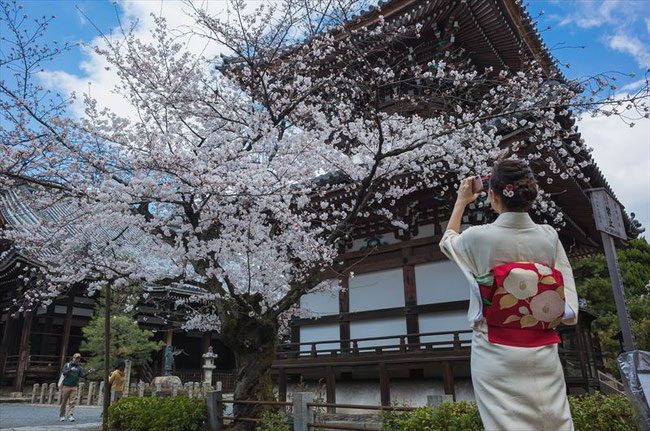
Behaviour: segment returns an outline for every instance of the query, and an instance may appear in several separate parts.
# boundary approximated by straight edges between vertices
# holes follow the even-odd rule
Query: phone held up
[[[475,193],[480,193],[483,191],[487,189],[488,185],[489,177],[485,177],[475,176],[474,178],[473,176],[472,187],[472,192]]]

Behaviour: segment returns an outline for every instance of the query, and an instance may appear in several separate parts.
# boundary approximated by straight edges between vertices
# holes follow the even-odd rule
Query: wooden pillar
[[[578,359],[580,363],[580,367],[582,376],[582,385],[585,391],[589,393],[589,383],[588,379],[586,349],[584,341],[582,335],[582,321],[579,319],[577,324],[574,326],[575,330],[576,341],[578,352]]]
[[[385,363],[381,362],[379,365],[380,392],[381,394],[381,406],[391,406],[390,385],[390,381],[388,372]]]
[[[406,318],[406,322],[407,334],[419,334],[419,318],[417,312],[409,311],[409,307],[413,307],[417,306],[417,296],[415,270],[414,265],[408,264],[408,260],[411,254],[411,249],[403,249],[403,260],[405,264],[403,267],[403,279],[405,306],[407,311]],[[416,348],[420,341],[420,337],[415,335],[408,337],[408,343],[416,345],[411,348]]]
[[[24,314],[22,331],[19,350],[17,369],[14,384],[15,392],[22,392],[25,375],[28,368],[30,347],[30,340],[31,326],[33,318],[33,314],[32,311],[26,311]]]
[[[12,308],[10,308],[7,314],[7,318],[3,330],[2,338],[0,344],[0,376],[4,376],[7,358],[9,356],[10,348],[15,345],[14,342],[17,324],[19,320],[18,317],[12,317]]]
[[[62,341],[60,347],[59,372],[60,374],[65,364],[68,357],[68,348],[69,344],[72,320],[73,315],[74,301],[74,289],[69,294],[66,303],[66,314],[64,320]]]
[[[326,369],[326,402],[332,404],[336,403],[335,378],[335,374],[332,366],[328,366]],[[336,413],[336,408],[328,407],[327,409],[328,413]]]
[[[443,371],[443,385],[445,394],[453,396],[453,400],[456,401],[455,388],[454,378],[453,371],[453,367],[450,361],[445,361],[442,363]]]
[[[339,312],[340,314],[349,312],[349,277],[345,276],[340,279],[342,290],[339,291]],[[340,322],[340,340],[350,340],[350,323],[348,319],[342,319]],[[341,341],[340,346],[342,353],[349,351],[350,347],[350,341]]]
[[[284,368],[280,368],[279,370],[278,383],[279,401],[284,402],[286,402],[287,398],[287,378],[286,369]]]
[[[42,332],[49,332],[50,328],[53,326],[53,322],[54,304],[49,305],[51,306],[46,307],[44,331]],[[41,337],[41,342],[40,342],[38,354],[43,355],[47,354],[47,347],[48,335],[43,334]]]
[[[16,328],[18,321],[18,315],[12,318],[12,314],[16,311],[13,302],[17,294],[17,287],[14,285],[11,289],[9,300],[9,305],[7,308],[7,318],[3,330],[2,337],[0,340],[0,376],[4,376],[7,358],[9,355],[10,350],[15,344],[14,338],[17,331]]]

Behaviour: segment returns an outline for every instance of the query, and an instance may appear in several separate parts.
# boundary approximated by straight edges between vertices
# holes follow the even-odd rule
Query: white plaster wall
[[[301,342],[309,342],[333,340],[340,340],[340,329],[338,323],[333,323],[331,324],[320,324],[304,326],[300,326],[300,338]],[[325,343],[316,345],[317,350],[328,349],[336,349],[340,347],[340,343]],[[300,345],[300,351],[311,351],[311,346],[309,345]]]
[[[457,310],[455,311],[449,311],[423,314],[419,315],[419,325],[420,333],[433,332],[456,331],[467,330],[471,329],[467,318],[467,314],[466,310]],[[453,339],[451,335],[445,335],[443,336],[425,336],[421,337],[421,342],[428,342],[449,341],[450,343],[448,347],[452,347]],[[471,340],[471,333],[466,334],[460,334],[460,340]],[[439,347],[445,347],[443,344]]]
[[[435,235],[435,225],[433,224],[427,224],[429,225],[424,225],[419,227],[418,232],[419,233],[411,238],[413,239],[418,239],[427,237],[431,237]]]
[[[447,260],[417,265],[415,267],[417,298],[418,304],[424,304],[468,300],[470,292],[468,282],[456,265],[450,261]]]
[[[355,276],[349,280],[349,292],[350,312],[372,310],[404,306],[403,275],[402,267],[393,269],[368,273]]]
[[[352,339],[360,338],[396,335],[402,335],[406,334],[406,321],[404,317],[394,317],[392,318],[375,319],[364,321],[355,321],[350,323],[350,331]],[[399,338],[390,338],[383,340],[362,341],[358,343],[358,347],[395,345],[399,345]]]
[[[444,395],[443,381],[439,379],[401,379],[390,381],[391,402],[415,406],[422,406],[426,404],[428,395]],[[336,382],[336,403],[341,404],[356,404],[377,406],[381,404],[381,400],[379,382],[374,380],[361,380],[357,381]],[[456,400],[475,401],[471,378],[454,378]],[[287,389],[289,401],[291,398],[291,393],[301,391],[313,392],[324,400],[326,396],[326,385],[308,381],[300,388],[295,384],[290,384]],[[369,411],[338,409],[338,413],[354,413],[367,414]]]
[[[338,289],[332,288],[325,289],[327,290],[312,293],[302,296],[300,300],[300,308],[316,317],[335,314],[338,314],[339,310]],[[334,281],[328,281],[328,283],[334,283]],[[338,285],[338,281],[336,281],[336,285]]]

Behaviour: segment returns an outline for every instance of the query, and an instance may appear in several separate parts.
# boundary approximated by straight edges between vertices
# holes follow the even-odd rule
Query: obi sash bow
[[[496,266],[487,274],[477,278],[483,306],[483,315],[488,326],[488,340],[494,343],[520,347],[536,347],[561,342],[555,329],[562,321],[565,315],[565,302],[563,278],[561,272],[544,264],[532,262],[517,262]]]

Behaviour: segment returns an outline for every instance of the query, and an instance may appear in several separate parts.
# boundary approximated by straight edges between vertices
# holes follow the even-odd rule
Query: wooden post
[[[286,402],[287,398],[287,378],[286,369],[284,368],[280,368],[279,370],[278,383],[279,401],[284,402]]]
[[[345,313],[349,313],[349,276],[341,277],[340,283],[342,288],[339,292],[339,314]],[[344,354],[349,353],[350,348],[350,344],[349,340],[351,335],[350,328],[350,322],[346,319],[342,319],[339,324],[340,340],[346,340],[340,342],[341,353]]]
[[[31,323],[32,325],[33,315],[32,311],[25,311],[23,321],[23,326],[20,343],[16,375],[14,383],[15,392],[22,392],[24,381],[25,373],[27,370],[29,361],[30,343]]]
[[[408,265],[403,266],[403,280],[405,305],[407,308],[412,307],[417,305],[417,298],[416,281],[414,265]],[[406,322],[407,334],[419,334],[419,321],[418,314],[414,312],[408,312],[406,315]],[[419,336],[409,336],[408,338],[409,350],[415,348],[420,342]],[[410,249],[403,249],[403,258],[406,263],[408,260]],[[409,345],[415,345],[412,347]]]
[[[54,308],[55,308],[54,304],[50,304],[46,309],[45,322],[45,332],[48,332],[48,328],[52,328],[53,316]],[[38,354],[42,355],[46,354],[47,345],[48,339],[48,335],[41,335],[41,341],[39,347]]]
[[[574,327],[578,353],[578,359],[580,364],[580,368],[582,377],[582,385],[585,391],[589,392],[589,386],[587,370],[587,359],[583,339],[581,335],[582,329],[582,320],[578,320],[578,323]]]
[[[381,406],[391,406],[390,385],[389,375],[385,363],[381,362],[379,365],[380,390],[381,396]]]
[[[336,391],[335,387],[336,383],[335,384],[336,377],[332,366],[327,366],[326,369],[326,402],[330,404],[336,404]],[[327,408],[328,413],[336,413],[336,408],[332,407]]]
[[[102,426],[102,431],[108,431],[108,410],[110,402],[110,387],[109,383],[110,359],[110,331],[111,309],[111,287],[108,282],[105,286],[105,305],[104,352],[104,386],[103,403]]]
[[[59,374],[61,373],[66,362],[68,355],[68,349],[70,337],[71,328],[73,312],[74,304],[74,289],[69,294],[67,301],[66,312],[63,328],[63,335],[60,350],[59,370]]]
[[[636,350],[636,345],[631,325],[631,321],[625,298],[624,287],[617,258],[614,237],[624,240],[628,240],[622,210],[622,205],[604,188],[587,189],[590,195],[596,229],[600,231],[612,286],[616,308],[623,339],[623,347],[626,352]]]
[[[442,363],[443,369],[443,380],[444,392],[448,395],[452,395],[454,401],[456,400],[454,379],[453,372],[453,367],[450,361],[445,361]]]
[[[7,318],[4,327],[1,341],[0,346],[0,376],[4,375],[6,365],[7,357],[9,354],[9,350],[14,344],[14,335],[16,332],[16,325],[18,321],[18,317],[12,317],[12,311],[13,307],[10,307],[7,313]]]

